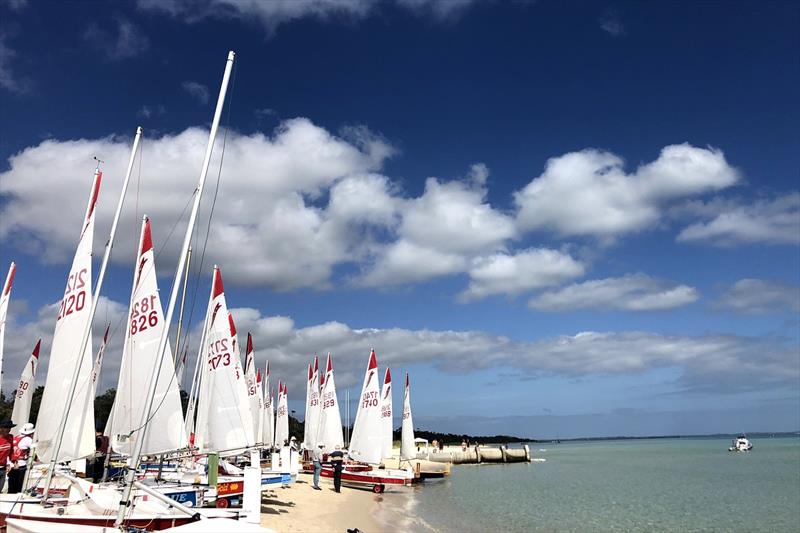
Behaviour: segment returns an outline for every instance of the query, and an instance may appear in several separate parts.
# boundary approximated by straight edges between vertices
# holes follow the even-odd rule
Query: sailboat
[[[401,441],[400,460],[409,460],[413,459],[417,456],[413,426],[413,421],[410,400],[410,383],[408,373],[406,373],[402,422],[401,431]]]
[[[14,262],[11,262],[9,269],[2,291],[0,294],[0,372],[2,372],[4,349],[3,351],[4,343],[5,327],[11,291],[16,270],[16,266]]]
[[[392,403],[392,398],[391,375],[390,370],[387,366],[385,373],[384,382],[381,393],[381,429],[383,438],[382,453],[383,458],[391,458],[393,453],[393,426]]]
[[[274,392],[270,387],[270,370],[269,361],[267,361],[265,369],[265,381],[264,385],[265,403],[264,408],[261,441],[269,448],[273,448],[275,443],[274,434],[275,425],[273,401],[274,397]]]
[[[29,423],[29,418],[35,385],[35,381],[38,365],[41,340],[40,338],[36,344],[30,357],[22,372],[15,396],[11,419],[16,425],[12,432],[16,435],[23,424]]]
[[[368,365],[366,370],[348,454],[350,458],[357,462],[346,464],[341,477],[343,484],[359,487],[369,487],[376,493],[382,493],[387,486],[399,486],[410,485],[414,478],[412,470],[377,468],[381,464],[384,450],[385,434],[382,429],[380,396],[377,360],[374,350],[371,350]],[[333,468],[324,466],[321,475],[325,478],[333,478]]]
[[[254,442],[260,442],[260,426],[262,418],[262,401],[259,394],[259,378],[254,359],[254,353],[252,336],[248,331],[246,351],[245,371],[248,399],[252,417]]]
[[[276,415],[275,440],[275,447],[279,449],[289,443],[288,417],[287,396],[287,390],[285,385],[279,380],[279,389],[277,398]]]
[[[103,359],[108,340],[110,324],[108,324],[105,330],[103,338],[94,362],[92,373],[92,383],[93,391],[92,396],[96,398],[97,392],[97,387],[102,367]]]
[[[134,265],[134,274],[126,330],[126,334],[115,397],[106,432],[115,451],[128,456],[132,455],[139,432],[145,408],[141,400],[142,391],[149,389],[154,367],[161,370],[156,375],[156,410],[146,418],[160,430],[148,432],[142,448],[144,454],[155,455],[174,451],[187,447],[187,441],[179,392],[170,347],[161,353],[157,352],[159,339],[165,326],[157,279],[150,219],[145,215],[142,221],[138,252]]]
[[[328,353],[325,374],[320,376],[320,381],[322,386],[320,412],[316,442],[323,445],[323,453],[329,453],[333,451],[337,448],[343,447],[343,439],[341,418],[335,385],[333,366],[331,354]]]
[[[313,366],[309,365],[308,372],[308,377],[307,398],[304,429],[304,447],[308,450],[313,450],[316,446],[316,438],[318,430],[319,417],[320,413],[319,394],[319,374],[318,359],[315,354]]]

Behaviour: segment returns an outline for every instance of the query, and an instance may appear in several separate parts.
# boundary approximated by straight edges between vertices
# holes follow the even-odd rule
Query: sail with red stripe
[[[36,424],[37,454],[42,463],[54,460],[60,426],[64,415],[65,405],[72,399],[70,411],[65,423],[63,436],[56,462],[68,461],[93,455],[95,450],[95,423],[94,419],[92,374],[93,354],[91,338],[86,341],[84,353],[79,353],[84,340],[84,333],[89,325],[92,300],[92,253],[96,208],[102,176],[100,171],[96,169],[85,214],[81,227],[80,237],[69,273],[56,321],[42,399]],[[81,369],[75,388],[71,389],[73,376],[77,367]]]
[[[325,374],[320,379],[323,384],[320,399],[320,411],[316,444],[323,444],[323,453],[329,453],[335,450],[337,446],[343,447],[343,436],[340,411],[336,392],[334,374],[331,354],[328,353]]]
[[[15,396],[14,401],[11,419],[16,425],[12,432],[15,436],[24,424],[29,422],[30,412],[33,398],[33,394],[36,387],[35,379],[38,368],[38,362],[41,340],[40,338],[36,344],[30,357],[22,372]]]
[[[357,461],[372,464],[380,464],[383,453],[383,438],[381,415],[380,388],[376,356],[373,349],[369,358],[368,367],[365,374],[349,448],[349,456]]]
[[[2,369],[4,355],[4,345],[5,327],[11,291],[16,270],[16,266],[13,261],[10,265],[8,273],[1,293],[0,294],[0,373]]]
[[[383,446],[382,448],[383,458],[388,458],[392,457],[393,445],[393,425],[392,402],[392,389],[390,368],[386,367],[383,386],[381,392],[381,430],[383,438]]]
[[[401,451],[400,456],[401,460],[407,460],[416,458],[417,453],[416,449],[410,400],[410,383],[408,373],[406,373],[403,413],[401,431]]]

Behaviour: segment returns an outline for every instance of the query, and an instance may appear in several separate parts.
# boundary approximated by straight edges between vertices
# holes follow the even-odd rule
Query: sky
[[[194,360],[213,266],[219,264],[240,336],[253,332],[258,366],[270,363],[272,379],[288,382],[290,408],[303,415],[307,364],[315,354],[332,353],[340,402],[357,397],[371,347],[398,382],[410,372],[415,426],[424,429],[539,438],[800,430],[800,61],[800,6],[787,2],[514,2],[430,0],[256,2],[161,0],[103,3],[0,1],[0,269],[15,260],[18,267],[7,321],[2,390],[9,395],[38,337],[43,339],[40,383],[44,382],[55,316],[77,242],[96,160],[104,160],[94,245],[95,275],[106,242],[137,125],[145,129],[94,325],[95,347],[107,322],[112,332],[99,389],[116,386],[140,217],[151,216],[161,289],[169,291],[228,51],[237,55],[198,223],[187,300],[188,344]],[[402,386],[394,386],[395,414],[401,413]]]

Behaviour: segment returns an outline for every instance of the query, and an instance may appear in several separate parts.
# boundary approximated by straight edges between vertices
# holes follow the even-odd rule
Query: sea
[[[685,531],[800,532],[800,437],[753,438],[754,450],[744,453],[727,452],[731,439],[695,438],[578,442],[554,444],[530,443],[532,455],[546,461],[526,464],[472,465],[454,465],[450,476],[442,480],[428,481],[413,488],[412,495],[392,500],[403,507],[399,512],[417,519],[406,524],[410,530],[482,532],[501,531]]]

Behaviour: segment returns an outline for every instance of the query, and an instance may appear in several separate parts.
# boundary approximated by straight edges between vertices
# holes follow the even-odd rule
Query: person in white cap
[[[13,450],[11,456],[11,468],[8,474],[8,494],[14,494],[21,492],[27,467],[30,452],[33,446],[33,440],[32,436],[36,430],[32,423],[26,423],[21,428],[18,435],[13,439]]]

